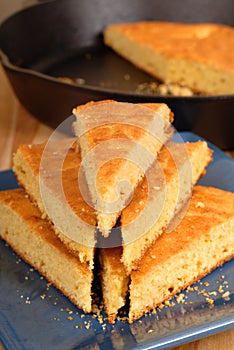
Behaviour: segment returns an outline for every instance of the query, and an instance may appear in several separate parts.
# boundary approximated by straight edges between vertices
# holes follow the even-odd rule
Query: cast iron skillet
[[[137,69],[104,46],[102,39],[102,32],[106,24],[120,22],[130,22],[142,20],[159,20],[189,22],[213,22],[234,25],[233,0],[172,0],[59,0],[48,1],[21,11],[7,19],[0,27],[0,48],[2,64],[19,99],[27,109],[45,123],[55,127],[70,115],[73,107],[91,100],[110,99],[133,102],[166,102],[175,114],[175,127],[179,130],[189,130],[199,134],[222,148],[234,148],[234,95],[206,97],[163,97],[152,95],[138,95],[135,91],[139,83],[153,81],[151,77]],[[75,85],[62,81],[57,77],[81,78],[83,83]]]

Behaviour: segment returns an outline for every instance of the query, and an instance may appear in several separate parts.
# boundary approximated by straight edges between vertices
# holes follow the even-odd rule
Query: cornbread
[[[104,306],[110,323],[114,323],[118,313],[119,309],[125,305],[126,301],[126,296],[128,292],[129,278],[126,274],[120,259],[122,254],[122,247],[116,247],[112,248],[100,248],[99,253],[100,269],[100,273],[102,292]]]
[[[43,216],[50,220],[54,225],[55,231],[58,236],[70,251],[84,263],[88,262],[91,268],[93,268],[94,260],[94,253],[96,241],[95,235],[96,229],[96,218],[94,210],[84,199],[81,192],[81,188],[86,186],[85,181],[78,181],[81,160],[80,153],[77,149],[75,140],[71,138],[62,140],[52,141],[48,144],[32,145],[21,145],[18,149],[13,158],[13,169],[18,181],[38,206],[41,211]],[[83,189],[86,193],[88,189]]]
[[[233,238],[234,228],[234,193],[221,190],[216,188],[208,187],[196,186],[190,203],[188,211],[178,226],[170,233],[165,233],[159,237],[155,243],[143,257],[137,271],[133,271],[131,275],[131,281],[129,289],[130,293],[130,301],[129,322],[131,323],[147,312],[163,302],[169,299],[181,290],[206,275],[214,269],[234,257],[234,242]]]
[[[137,269],[138,263],[145,251],[157,238],[166,228],[172,219],[184,206],[191,195],[192,189],[194,185],[205,172],[207,166],[212,159],[212,152],[205,141],[196,141],[198,142],[180,144],[169,142],[160,152],[156,163],[149,169],[149,173],[144,178],[135,191],[131,203],[122,211],[121,220],[121,226],[123,245],[123,250],[122,261],[128,274],[134,269]]]
[[[20,257],[33,266],[55,286],[65,294],[71,301],[85,312],[91,312],[92,305],[91,294],[91,288],[93,275],[89,268],[88,264],[83,264],[69,252],[56,235],[51,224],[46,221],[41,219],[41,214],[38,208],[31,203],[23,189],[15,189],[17,190],[0,191],[0,216],[5,219],[0,221],[0,237],[8,243]]]
[[[132,240],[132,242],[127,242],[121,247],[116,246],[112,248],[102,248],[99,253],[100,265],[100,274],[104,305],[107,313],[109,322],[114,323],[119,309],[124,305],[128,291],[128,287],[131,271],[137,268],[143,255],[147,254],[147,250],[166,228],[170,220],[181,208],[187,209],[188,196],[191,195],[192,186],[205,172],[206,165],[211,161],[212,152],[204,141],[200,141],[192,143],[178,144],[172,143],[165,145],[159,154],[158,159],[159,167],[153,170],[152,175],[157,181],[161,179],[155,171],[159,172],[161,166],[165,177],[166,193],[164,197],[164,190],[161,181],[161,188],[155,188],[150,198],[153,204],[150,208],[151,212],[144,216],[134,223],[137,217],[145,206],[145,202],[149,200],[147,182],[146,176],[143,180],[144,183],[139,184],[136,189],[132,200],[128,207],[122,211],[122,219],[125,222],[133,222],[132,226],[124,227],[122,224],[119,229],[121,229],[123,240]],[[152,222],[152,226],[146,233],[145,230],[151,218],[158,220]],[[159,208],[160,215],[157,219],[157,205],[161,204],[164,199],[163,208]],[[180,211],[180,216],[185,213]],[[155,201],[151,198],[155,195]]]
[[[207,23],[192,24],[148,21],[150,22],[140,22],[109,25],[104,31],[104,43],[109,46],[117,53],[141,69],[165,83],[173,83],[190,88],[196,92],[213,95],[228,94],[234,94],[234,56],[231,48],[234,47],[234,28],[226,25]]]
[[[171,124],[173,117],[169,108],[163,104],[135,104],[110,101],[101,101],[96,103],[92,102],[74,109],[75,120],[74,127],[76,137],[53,141],[38,145],[21,145],[13,157],[13,170],[22,188],[0,192],[0,214],[3,219],[0,223],[0,235],[23,259],[31,264],[85,312],[95,311],[102,304],[111,324],[119,315],[129,307],[129,320],[130,324],[155,307],[170,304],[170,297],[234,256],[234,194],[210,187],[194,186],[200,177],[205,174],[207,165],[212,161],[212,152],[205,141],[175,143],[169,140],[173,133]],[[94,286],[99,290],[101,285],[100,301],[94,298]]]
[[[173,130],[171,126],[173,119],[173,115],[167,105],[162,103],[154,104],[136,104],[104,100],[106,101],[92,102],[79,106],[73,110],[76,120],[74,123],[74,131],[79,140],[81,150],[82,162],[91,196],[92,201],[97,213],[98,228],[102,232],[103,236],[108,237],[111,229],[115,224],[122,210],[130,197],[132,192],[142,178],[146,170],[153,162],[163,144],[171,137]]]

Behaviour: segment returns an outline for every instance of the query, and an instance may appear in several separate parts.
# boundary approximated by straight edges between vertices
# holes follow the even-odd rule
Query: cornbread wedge
[[[178,144],[170,142],[160,151],[157,161],[149,170],[148,174],[144,178],[135,191],[131,203],[122,211],[121,220],[121,226],[123,245],[122,261],[128,274],[134,269],[137,269],[138,263],[145,251],[159,236],[163,232],[174,217],[184,206],[191,195],[193,186],[205,172],[207,166],[212,159],[212,151],[208,147],[206,141],[199,141],[192,143]]]
[[[161,22],[152,22],[140,22],[109,25],[104,31],[104,42],[120,55],[141,69],[147,72],[154,77],[166,83],[175,83],[189,88],[196,92],[214,95],[234,93],[234,56],[231,47],[234,47],[234,28],[225,25],[206,23],[193,24]]]
[[[166,196],[163,188],[155,188],[151,196],[153,207],[150,206],[151,213],[147,212],[147,217],[144,216],[134,224],[135,220],[145,206],[145,202],[149,200],[148,195],[147,178],[143,179],[142,183],[137,186],[132,200],[128,207],[122,211],[122,219],[126,222],[130,220],[133,224],[128,226],[128,233],[126,227],[120,226],[123,238],[133,240],[122,247],[104,248],[100,249],[99,253],[100,267],[100,274],[104,304],[110,324],[114,322],[120,308],[125,304],[130,278],[131,271],[137,268],[144,253],[147,254],[147,250],[166,228],[171,219],[178,215],[179,210],[183,207],[185,209],[194,183],[205,173],[205,169],[207,165],[211,160],[212,152],[204,141],[200,141],[192,143],[178,144],[170,143],[161,150],[158,157],[158,162],[165,176],[166,190]],[[161,198],[165,201],[159,209],[160,214],[157,219],[157,207],[161,202]],[[162,182],[157,173],[153,172],[153,178]],[[153,224],[149,231],[144,232],[150,222]],[[179,215],[185,214],[182,210]],[[159,167],[153,170],[159,171]],[[154,201],[152,195],[156,197]],[[155,217],[156,221],[151,219]],[[179,173],[181,177],[179,180]]]
[[[33,266],[76,305],[87,313],[91,312],[92,303],[91,294],[91,287],[93,278],[93,274],[90,270],[88,264],[83,264],[69,252],[56,235],[51,224],[46,221],[41,219],[41,214],[38,208],[31,203],[23,189],[18,189],[0,192],[0,216],[5,219],[0,221],[0,237],[6,241],[24,260]]]
[[[145,172],[153,162],[162,146],[172,135],[173,130],[171,126],[174,116],[166,104],[140,104],[126,103],[107,100],[106,101],[92,102],[79,106],[73,110],[73,114],[77,117],[74,123],[74,131],[79,140],[81,150],[82,162],[91,196],[92,201],[97,213],[98,228],[102,232],[103,236],[108,237],[111,229],[115,224],[122,210],[125,206],[130,197],[132,192],[142,178]]]
[[[96,217],[93,208],[89,206],[83,197],[81,189],[87,194],[86,184],[84,178],[78,181],[81,160],[80,153],[76,148],[76,140],[67,138],[63,140],[55,141],[38,145],[23,145],[19,147],[13,158],[13,170],[20,184],[30,196],[33,201],[37,204],[43,215],[53,223],[56,233],[68,249],[72,253],[79,258],[82,263],[89,263],[90,268],[93,268],[94,262],[94,253],[96,241],[95,235],[96,229]]]
[[[153,308],[172,297],[178,292],[206,275],[214,269],[234,257],[234,242],[233,238],[234,230],[234,193],[221,190],[216,188],[197,186],[194,190],[192,198],[186,214],[174,231],[161,235],[155,243],[144,256],[137,271],[133,271],[131,275],[130,294],[130,301],[129,322],[131,323]]]

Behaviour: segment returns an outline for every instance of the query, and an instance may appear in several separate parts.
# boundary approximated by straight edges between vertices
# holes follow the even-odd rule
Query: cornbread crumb
[[[209,295],[213,296],[211,295],[216,296],[217,296],[217,291],[210,291],[212,292],[209,292]]]
[[[26,297],[26,299],[25,303],[27,304],[31,304],[30,298],[28,297]]]
[[[185,299],[184,300],[185,294],[184,293],[180,293],[176,298],[177,303],[179,304],[180,303],[184,303]]]
[[[207,296],[206,301],[207,301],[209,305],[213,305],[214,304],[214,300],[208,297]]]
[[[222,298],[228,300],[229,300],[230,293],[231,292],[227,291],[226,292],[222,294]]]
[[[174,303],[173,302],[169,300],[165,300],[164,305],[170,307],[174,306],[176,304]],[[180,303],[179,297],[178,296],[177,303]]]
[[[194,92],[190,89],[186,87],[171,83],[165,84],[155,81],[151,81],[153,82],[147,82],[141,83],[137,86],[136,91],[136,93],[149,95],[170,96],[189,96],[198,95],[200,94]]]
[[[218,289],[218,291],[221,295],[224,291],[223,286],[221,284]]]
[[[197,202],[195,207],[198,208],[204,208],[205,206],[206,205],[202,202]]]

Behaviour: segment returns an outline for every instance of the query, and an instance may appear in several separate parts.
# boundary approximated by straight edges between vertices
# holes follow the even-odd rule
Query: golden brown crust
[[[23,144],[18,147],[17,151],[33,171],[35,175],[39,175],[41,163],[43,152],[47,149],[46,155],[47,161],[48,169],[52,171],[56,171],[59,165],[63,162],[63,170],[76,167],[81,161],[80,154],[81,153],[77,152],[76,139],[72,138],[65,138],[58,141],[50,141],[39,144]]]
[[[145,147],[155,155],[159,153],[154,150],[156,144],[157,149],[158,143],[155,136],[154,131],[149,129],[154,118],[154,115],[149,114],[144,117],[142,109],[138,111],[137,106],[141,106],[151,110],[166,121],[165,128],[169,128],[174,118],[173,113],[165,103],[142,103],[136,104],[124,103],[120,103],[110,100],[102,100],[104,101],[92,102],[88,102],[87,104],[74,108],[73,112],[77,117],[80,111],[88,110],[88,108],[102,105],[108,107],[110,104],[110,115],[112,110],[116,113],[116,115],[120,114],[121,122],[119,120],[116,122],[108,116],[108,113],[100,112],[95,110],[96,114],[93,119],[86,115],[81,122],[89,130],[80,136],[80,141],[82,159],[89,150],[106,141],[118,139],[130,140],[136,143],[140,142]],[[117,161],[116,166],[111,165],[107,167],[110,174],[108,175],[118,173],[119,168],[126,159],[115,159],[111,161]],[[112,186],[111,176],[105,177],[105,173],[98,174],[100,184],[105,184],[104,187]],[[130,110],[135,108],[135,114],[124,116],[124,107],[129,112]],[[79,128],[78,123],[74,123],[74,129],[78,136],[79,134]],[[86,150],[82,143],[83,135],[87,141]],[[141,113],[141,120],[138,124],[136,116],[137,113]],[[104,149],[107,153],[108,148]]]
[[[164,116],[168,121],[168,122],[172,123],[174,119],[174,114],[165,103],[138,103],[138,105],[146,107],[152,109],[155,113],[164,114]],[[73,109],[73,112],[76,116],[77,112],[78,112],[92,106],[99,105],[103,105],[103,104],[116,102],[118,101],[112,100],[102,100],[98,101],[90,101],[83,105],[80,105]]]

